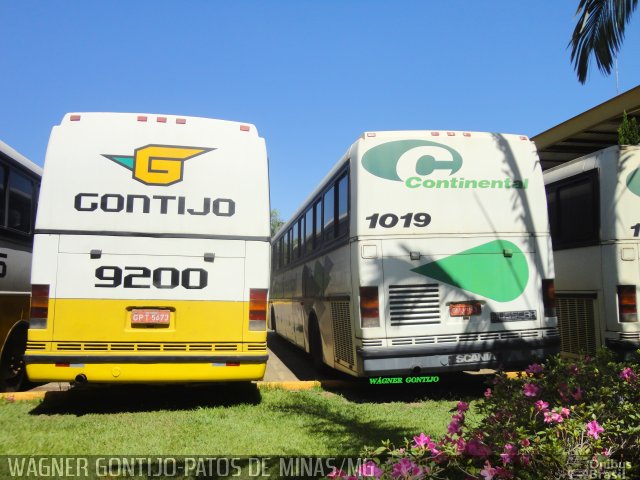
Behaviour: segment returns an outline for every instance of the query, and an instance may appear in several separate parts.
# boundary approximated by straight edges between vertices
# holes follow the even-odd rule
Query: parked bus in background
[[[0,391],[14,391],[20,388],[25,378],[23,356],[26,344],[29,315],[31,253],[33,244],[33,229],[42,169],[5,143],[0,141]]]
[[[269,199],[266,145],[253,125],[212,119],[163,115],[108,113],[67,114],[60,125],[53,128],[45,160],[41,197],[43,201],[36,223],[32,277],[33,305],[25,360],[30,378],[37,381],[118,382],[191,382],[256,380],[263,377],[267,360],[266,319],[269,266]]]
[[[270,321],[277,333],[309,352],[317,365],[325,364],[354,376],[395,375],[519,366],[558,350],[559,337],[554,309],[553,264],[541,168],[533,143],[526,137],[502,134],[434,131],[399,131],[395,132],[368,132],[356,141],[273,239]]]
[[[563,352],[574,354],[593,354],[597,347],[604,345],[626,357],[640,347],[640,324],[637,311],[638,288],[640,284],[640,146],[613,146],[544,171],[556,269],[557,305]]]

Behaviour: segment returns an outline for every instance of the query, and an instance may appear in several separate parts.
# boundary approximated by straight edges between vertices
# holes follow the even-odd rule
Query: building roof
[[[543,170],[607,147],[618,144],[618,135],[617,130],[622,120],[625,110],[629,118],[636,117],[640,125],[640,85],[609,100],[531,138],[537,147]]]

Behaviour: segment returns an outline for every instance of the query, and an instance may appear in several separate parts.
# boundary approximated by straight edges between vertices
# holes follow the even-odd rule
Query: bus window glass
[[[309,208],[306,213],[305,216],[305,254],[310,253],[313,249],[313,228],[314,224],[313,217],[313,212],[312,208]]]
[[[337,198],[338,206],[337,204],[338,219],[336,236],[341,236],[348,232],[348,175],[344,175],[337,183]]]
[[[13,170],[9,176],[8,190],[9,188],[7,227],[27,233],[31,232],[32,216],[32,208],[33,186],[32,182],[25,176]]]
[[[318,248],[322,242],[322,203],[319,199],[314,206],[315,229],[314,236],[315,240],[314,241],[314,249]]]
[[[334,229],[334,216],[335,218],[334,203],[335,191],[333,186],[324,194],[323,201],[323,221],[324,237],[325,241],[331,241],[334,237],[335,232]]]
[[[284,259],[284,265],[288,265],[290,261],[290,249],[291,241],[290,243],[291,235],[291,229],[290,229],[285,233],[284,240],[284,253],[283,251]]]
[[[291,260],[293,261],[299,258],[300,250],[300,232],[301,220],[300,220],[294,224],[292,231],[292,256]]]
[[[4,166],[0,165],[0,226],[5,226],[5,194],[6,170]]]

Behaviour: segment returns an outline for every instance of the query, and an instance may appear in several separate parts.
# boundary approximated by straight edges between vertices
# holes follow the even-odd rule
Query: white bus
[[[270,224],[267,157],[265,144],[253,125],[212,119],[163,115],[111,113],[76,113],[66,115],[61,124],[53,128],[46,156],[41,194],[42,201],[36,224],[32,276],[33,304],[26,355],[27,371],[32,380],[92,382],[183,382],[262,379],[267,361],[266,330]]]
[[[316,365],[326,364],[354,376],[404,375],[502,366],[515,367],[558,351],[559,337],[554,309],[553,264],[541,168],[532,142],[526,137],[500,134],[438,131],[400,131],[396,132],[368,132],[358,139],[275,237],[272,246],[272,276],[270,296],[270,322],[277,333],[310,353]]]
[[[640,325],[637,312],[637,299],[640,282],[640,146],[612,146],[545,171],[544,178],[546,187],[556,270],[557,304],[563,351],[572,354],[593,354],[597,347],[604,345],[625,356],[640,348]]]
[[[0,391],[19,390],[25,378],[25,372],[23,360],[27,336],[29,312],[31,253],[33,244],[33,229],[37,204],[38,192],[42,170],[35,164],[0,140]]]

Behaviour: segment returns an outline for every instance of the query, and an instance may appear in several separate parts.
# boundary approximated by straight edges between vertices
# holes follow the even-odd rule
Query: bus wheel
[[[317,319],[314,314],[312,315],[309,322],[309,347],[313,365],[316,370],[320,372],[320,371],[324,370],[323,354],[323,350],[321,337]]]
[[[14,328],[6,342],[5,347],[0,360],[0,391],[10,392],[19,391],[23,384],[26,384],[26,373],[24,359],[24,353],[26,348],[27,334],[27,328],[19,325]]]
[[[270,318],[271,324],[271,329],[275,332],[277,333],[277,327],[276,316],[274,308],[271,308],[271,314]]]

